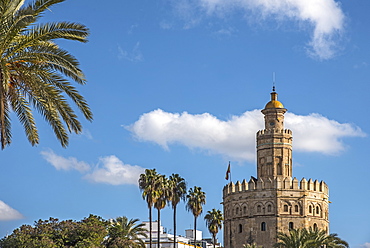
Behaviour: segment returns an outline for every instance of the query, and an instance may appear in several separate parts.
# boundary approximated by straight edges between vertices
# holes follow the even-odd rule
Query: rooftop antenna
[[[275,92],[275,72],[273,72],[273,87],[272,91]]]

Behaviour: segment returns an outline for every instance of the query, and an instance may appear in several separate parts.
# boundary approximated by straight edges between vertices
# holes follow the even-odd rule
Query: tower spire
[[[273,86],[272,91],[275,92],[275,72],[273,72]]]

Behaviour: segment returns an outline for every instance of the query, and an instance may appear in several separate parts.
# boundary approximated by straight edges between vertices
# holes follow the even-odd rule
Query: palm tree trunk
[[[174,244],[173,248],[176,248],[176,205],[173,206],[174,214],[173,218],[174,228]]]
[[[217,234],[213,233],[213,247],[215,248],[216,244],[216,235]]]
[[[149,247],[152,248],[152,209],[153,208],[149,207],[149,220],[150,224],[149,229]]]
[[[196,248],[196,222],[197,216],[194,216],[194,245]]]
[[[157,248],[160,248],[160,210],[158,207],[158,219],[157,234]]]

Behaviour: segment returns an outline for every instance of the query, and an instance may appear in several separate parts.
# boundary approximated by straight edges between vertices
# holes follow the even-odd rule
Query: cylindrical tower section
[[[269,178],[272,180],[277,177],[281,177],[283,179],[287,177],[292,177],[292,134],[291,130],[286,129],[284,130],[262,130],[257,133],[257,178],[262,178],[264,182]]]
[[[286,177],[292,177],[292,131],[284,128],[284,115],[287,110],[284,107],[282,103],[277,100],[277,94],[274,90],[271,94],[271,100],[266,105],[262,112],[264,114],[265,124],[265,129],[257,132],[257,177],[265,180],[270,179],[272,180],[277,177],[285,178]]]

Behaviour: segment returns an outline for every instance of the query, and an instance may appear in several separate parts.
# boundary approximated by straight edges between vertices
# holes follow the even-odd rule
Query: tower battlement
[[[261,135],[276,134],[288,134],[292,135],[292,131],[289,129],[262,129],[264,130],[259,130],[256,135],[257,135],[257,137]]]
[[[304,177],[299,182],[297,178],[286,177],[284,180],[278,177],[273,180],[269,179],[264,182],[261,178],[257,181],[251,178],[248,183],[245,179],[242,182],[238,181],[234,184],[235,183],[231,182],[224,187],[223,192],[224,198],[228,195],[245,191],[262,190],[274,189],[285,190],[296,190],[306,191],[321,192],[327,195],[329,194],[329,189],[327,185],[324,181],[319,182],[318,180],[313,181],[311,178],[307,181]]]

